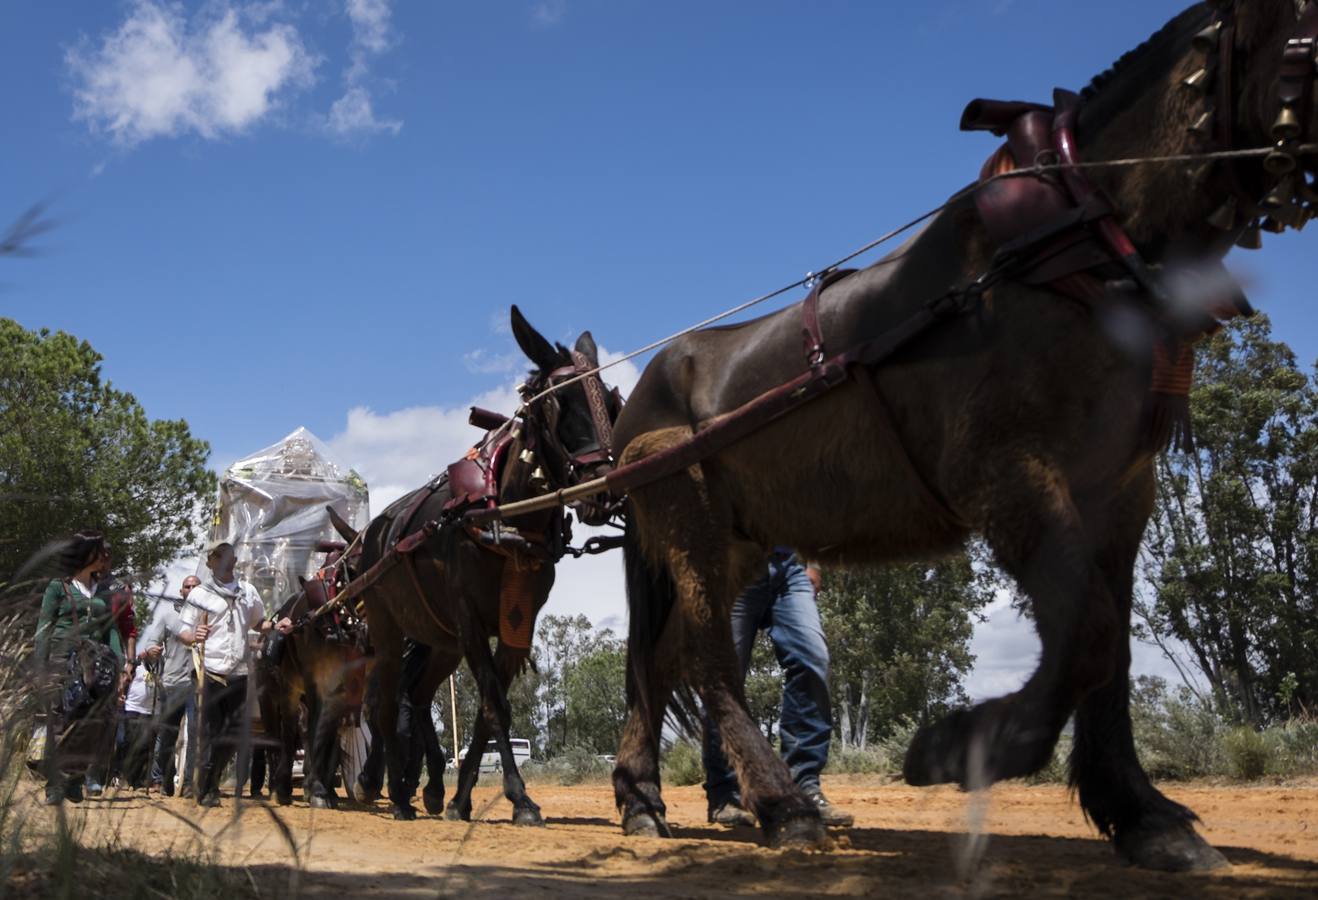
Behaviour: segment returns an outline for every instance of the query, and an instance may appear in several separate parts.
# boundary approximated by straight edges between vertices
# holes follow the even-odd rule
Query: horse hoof
[[[292,806],[293,800],[291,793],[276,793],[275,798],[277,805],[282,806]]]
[[[513,815],[512,821],[514,825],[531,826],[543,826],[545,823],[538,808],[534,807],[515,808]]]
[[[470,821],[471,811],[469,807],[464,809],[451,804],[444,810],[444,816],[446,820],[453,821]]]
[[[645,810],[639,810],[625,817],[623,823],[623,831],[626,836],[633,836],[667,838],[672,837],[672,833],[663,815]]]
[[[771,848],[779,849],[790,848],[820,848],[828,846],[829,842],[826,828],[818,814],[794,816],[779,823],[771,829],[766,828],[766,837]]]
[[[417,817],[417,812],[411,805],[406,806],[395,806],[392,808],[393,818],[399,821],[414,821]]]
[[[434,794],[425,790],[422,795],[423,805],[428,815],[439,815],[444,812],[444,797],[442,793]]]
[[[1204,872],[1229,867],[1230,863],[1221,853],[1205,841],[1189,823],[1179,823],[1160,829],[1139,829],[1118,835],[1115,842],[1117,852],[1131,865],[1154,870],[1170,872]]]

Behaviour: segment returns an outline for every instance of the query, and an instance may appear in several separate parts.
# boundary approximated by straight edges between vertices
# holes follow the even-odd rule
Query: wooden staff
[[[188,743],[198,748],[194,758],[194,770],[188,773],[195,793],[202,787],[197,783],[195,767],[201,763],[202,744],[204,687],[206,676],[204,641],[194,641],[192,649],[197,679],[195,690],[195,706],[196,710],[195,723],[198,733],[194,736],[189,734]],[[202,609],[199,626],[208,626],[208,613]],[[188,756],[185,745],[185,765]]]

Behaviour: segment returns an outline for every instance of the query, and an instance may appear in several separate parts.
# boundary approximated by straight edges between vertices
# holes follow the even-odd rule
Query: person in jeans
[[[263,603],[255,588],[237,580],[234,570],[236,558],[233,546],[225,540],[209,544],[206,563],[210,574],[201,584],[192,590],[182,616],[181,640],[189,646],[202,644],[205,672],[201,703],[201,753],[196,790],[198,804],[205,807],[219,806],[219,781],[225,768],[238,749],[247,709],[248,645],[250,630],[265,633],[275,628],[285,635],[292,630],[292,621],[286,617],[276,623],[265,618]],[[239,757],[238,770],[245,773],[250,763],[248,759]]]
[[[183,628],[181,615],[190,593],[201,581],[195,576],[187,576],[180,587],[180,600],[168,606],[159,605],[141,640],[145,648],[141,656],[146,664],[158,672],[160,694],[156,704],[156,741],[151,776],[153,786],[158,785],[164,795],[172,797],[175,791],[176,750],[180,724],[187,717],[187,744],[184,767],[179,787],[180,796],[192,797],[198,730],[196,717],[194,665],[190,648],[179,638]]]
[[[794,779],[819,810],[825,825],[846,827],[853,823],[853,817],[829,803],[820,788],[820,773],[827,762],[832,730],[831,708],[828,687],[829,656],[815,599],[820,581],[819,569],[805,566],[790,549],[777,549],[770,555],[765,576],[747,587],[734,603],[731,614],[732,635],[744,677],[749,668],[755,637],[760,630],[767,632],[784,675],[779,735],[782,756]],[[730,826],[755,824],[755,819],[742,803],[735,774],[723,753],[718,727],[705,715],[703,749],[709,822]]]

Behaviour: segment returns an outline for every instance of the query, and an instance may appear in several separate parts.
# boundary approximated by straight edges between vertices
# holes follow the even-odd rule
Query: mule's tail
[[[626,687],[629,706],[634,708],[639,704],[647,722],[655,722],[660,714],[670,710],[651,710],[651,705],[656,702],[668,705],[669,695],[658,697],[649,678],[661,668],[677,669],[681,664],[677,658],[660,659],[658,655],[661,639],[677,611],[677,589],[666,566],[653,564],[642,548],[635,515],[627,515],[623,546],[629,619]],[[674,685],[671,676],[660,676],[664,681],[677,689],[677,702],[672,707],[681,728],[691,733],[694,707],[682,686]],[[670,653],[677,653],[681,642],[669,635]]]

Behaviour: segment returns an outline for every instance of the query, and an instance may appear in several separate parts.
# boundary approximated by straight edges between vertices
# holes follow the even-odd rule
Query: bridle
[[[1227,167],[1230,189],[1226,204],[1209,217],[1210,224],[1234,233],[1242,216],[1249,222],[1236,243],[1249,249],[1261,246],[1260,229],[1275,233],[1303,227],[1310,218],[1318,218],[1318,169],[1304,158],[1312,153],[1315,84],[1318,80],[1318,0],[1297,0],[1297,21],[1284,48],[1278,83],[1279,113],[1269,132],[1276,145],[1263,161],[1264,170],[1276,180],[1261,201],[1248,195],[1231,167]],[[1193,38],[1193,47],[1209,56],[1204,66],[1184,81],[1187,87],[1204,90],[1211,99],[1207,108],[1191,128],[1192,133],[1211,140],[1222,150],[1233,150],[1233,135],[1237,120],[1234,97],[1235,82],[1236,30],[1234,3],[1216,0],[1217,18]]]
[[[566,484],[570,485],[585,478],[587,474],[598,474],[599,467],[613,464],[612,416],[610,412],[610,399],[615,411],[621,407],[621,395],[617,388],[607,389],[595,368],[584,354],[575,350],[570,353],[573,365],[560,367],[549,372],[546,378],[551,389],[569,380],[578,379],[583,389],[587,400],[594,440],[574,452],[566,448],[557,434],[556,424],[559,417],[558,391],[552,391],[537,401],[551,408],[546,413],[546,438],[553,443],[567,464]]]

